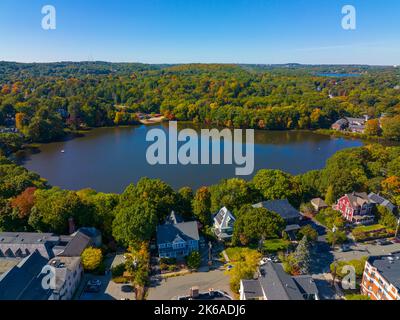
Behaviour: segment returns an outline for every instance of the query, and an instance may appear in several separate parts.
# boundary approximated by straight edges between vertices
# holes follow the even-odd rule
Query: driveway
[[[131,300],[135,300],[135,295],[132,288],[129,284],[117,284],[112,281],[112,277],[111,272],[106,273],[108,274],[100,276],[91,274],[85,274],[81,283],[80,287],[76,296],[78,300],[123,300],[127,299]],[[88,281],[93,279],[100,280],[102,284],[98,293],[92,293],[84,292],[85,287]],[[123,256],[121,255],[112,255],[114,256],[107,257],[105,261],[106,265],[106,269],[119,264],[124,261]]]
[[[207,272],[198,272],[183,276],[175,277],[160,281],[155,277],[152,278],[151,285],[148,291],[148,295],[147,300],[170,300],[178,296],[185,296],[189,294],[191,287],[198,286],[201,292],[207,291],[211,288],[218,290],[224,291],[233,297],[229,284],[229,276],[225,275],[223,270],[214,270]]]

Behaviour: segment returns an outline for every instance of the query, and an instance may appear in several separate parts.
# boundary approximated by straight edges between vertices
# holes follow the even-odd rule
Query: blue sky
[[[119,62],[170,63],[205,62],[212,63],[268,63],[351,64],[356,63],[389,65],[400,64],[400,1],[395,0],[206,0],[19,0],[0,0],[0,60],[29,62],[99,60]],[[41,7],[48,4],[54,5],[57,11],[57,30],[44,31],[41,27]],[[348,31],[341,28],[341,8],[347,4],[354,5],[357,10],[357,29]]]

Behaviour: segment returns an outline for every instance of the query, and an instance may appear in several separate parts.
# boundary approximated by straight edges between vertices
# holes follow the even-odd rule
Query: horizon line
[[[153,62],[151,63],[135,61],[118,61],[96,60],[64,60],[42,61],[24,61],[0,60],[0,63],[32,64],[45,64],[68,63],[98,63],[121,64],[131,64],[154,65],[218,65],[247,65],[270,66],[284,66],[288,65],[311,66],[356,66],[379,67],[396,67],[400,66],[396,64],[377,64],[355,63],[301,63],[297,62],[277,63],[252,63],[230,62],[179,62],[175,63],[167,62]]]

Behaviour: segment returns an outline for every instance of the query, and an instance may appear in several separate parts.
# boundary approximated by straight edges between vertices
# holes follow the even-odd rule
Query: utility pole
[[[397,225],[395,235],[395,240],[397,238],[400,224],[400,217],[397,221]]]
[[[336,234],[335,234],[337,230],[336,226],[334,224],[332,230],[333,235],[332,248],[334,250],[335,250],[336,240]]]
[[[209,262],[208,263],[210,267],[212,264],[212,243],[213,242],[209,241],[209,260],[208,258]]]

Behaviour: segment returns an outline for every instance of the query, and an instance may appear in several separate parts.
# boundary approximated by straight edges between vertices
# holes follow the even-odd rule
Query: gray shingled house
[[[305,276],[290,276],[284,271],[281,265],[269,261],[260,267],[260,272],[258,279],[250,280],[241,280],[240,285],[240,300],[318,300],[318,289],[312,277],[307,275]]]
[[[37,250],[45,258],[50,259],[56,256],[80,256],[85,248],[91,245],[91,239],[80,231],[70,236],[65,235],[59,236],[49,233],[12,232],[0,232],[0,257],[19,258],[25,258]]]
[[[196,221],[186,222],[180,222],[182,220],[172,212],[165,223],[157,227],[157,245],[160,258],[183,258],[190,254],[191,252],[199,250],[199,241],[198,224]]]

